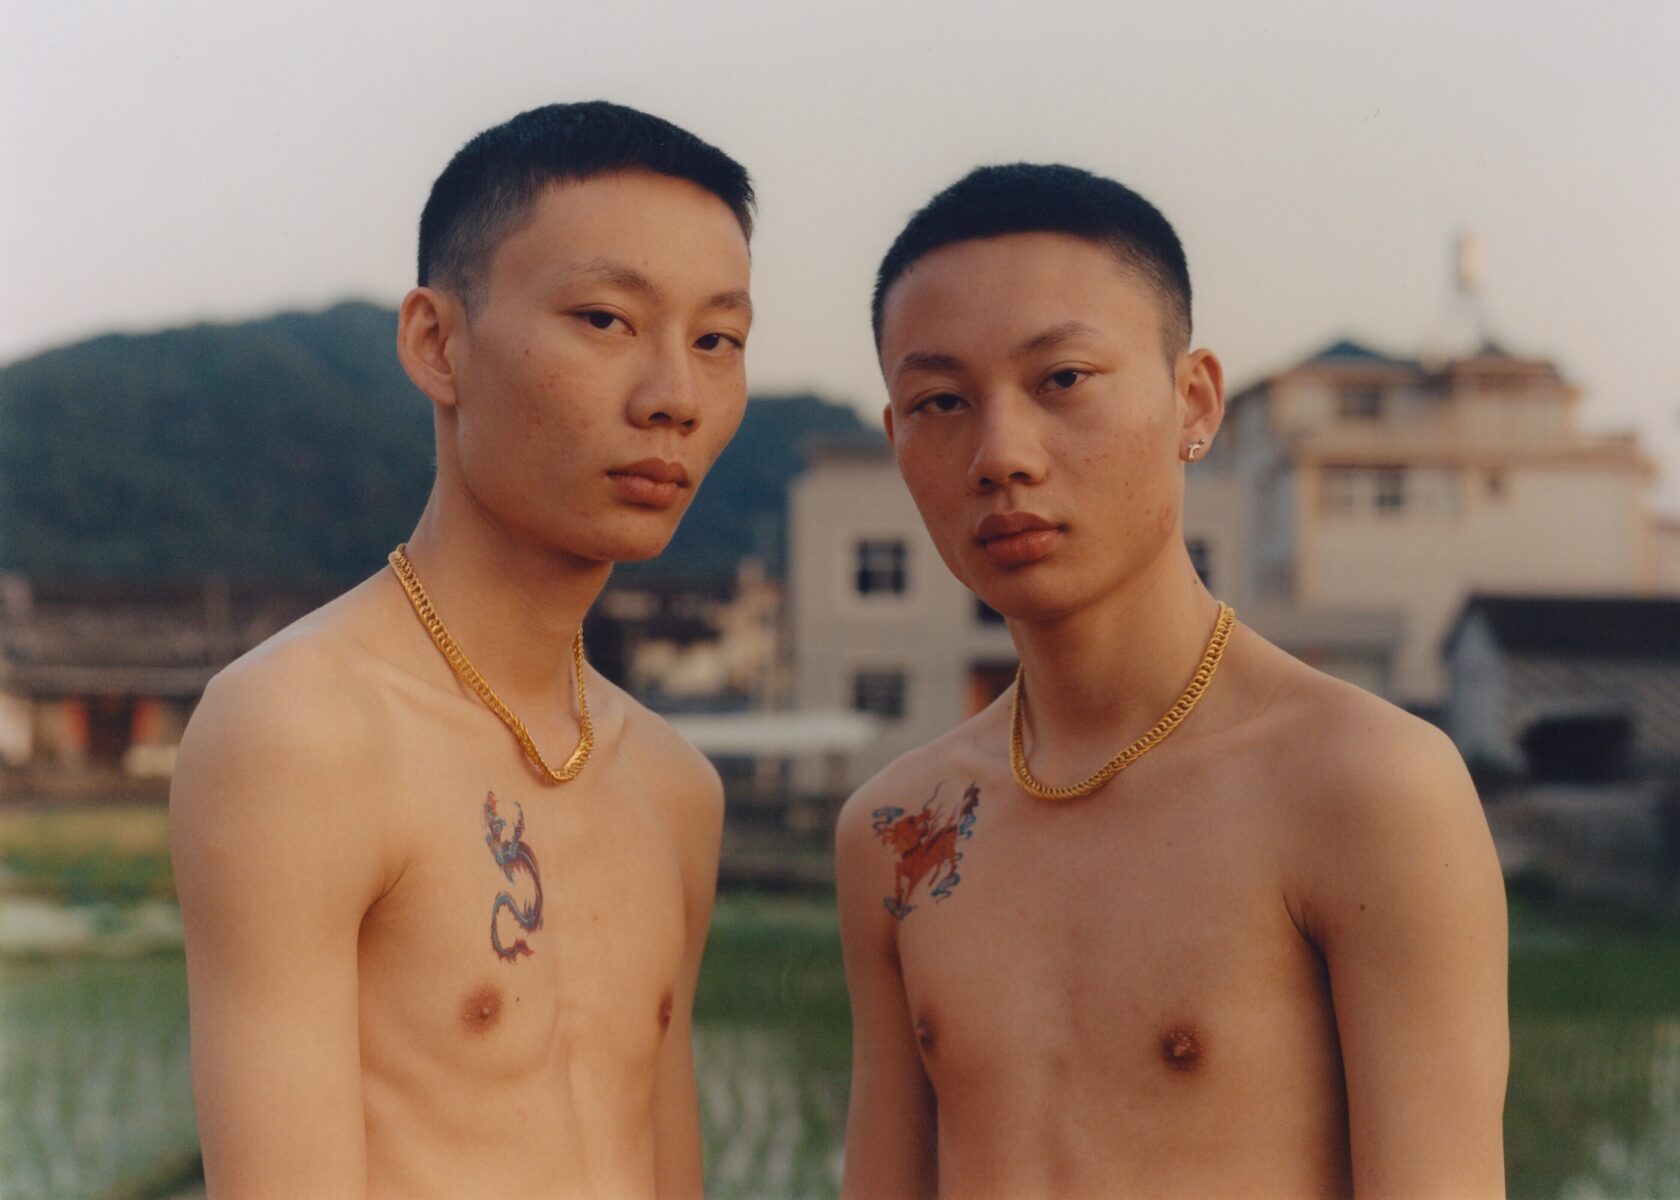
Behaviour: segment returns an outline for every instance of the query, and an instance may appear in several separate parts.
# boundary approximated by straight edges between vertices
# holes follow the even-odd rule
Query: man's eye
[[[694,345],[704,351],[739,349],[745,348],[743,342],[739,339],[723,333],[709,333],[702,336],[695,341]]]
[[[1065,390],[1074,386],[1087,375],[1087,372],[1071,368],[1067,368],[1054,373],[1046,379],[1047,390]]]
[[[622,319],[615,314],[601,310],[589,310],[577,314],[580,318],[588,323],[595,329],[605,331],[610,329]]]
[[[956,411],[966,402],[961,397],[950,393],[941,393],[927,398],[917,403],[912,411],[929,410],[940,413],[948,413]]]

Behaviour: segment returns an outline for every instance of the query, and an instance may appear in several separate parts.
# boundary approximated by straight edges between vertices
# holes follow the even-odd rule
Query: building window
[[[1326,515],[1353,516],[1364,515],[1393,516],[1403,514],[1450,516],[1459,510],[1459,475],[1450,468],[1406,468],[1394,466],[1373,468],[1329,467],[1321,475],[1320,507]]]
[[[888,719],[898,720],[905,715],[905,672],[890,670],[859,671],[853,678],[853,708],[858,711],[869,713]]]
[[[1380,419],[1382,415],[1384,396],[1380,389],[1373,387],[1353,387],[1343,390],[1339,398],[1339,413],[1342,418],[1349,420],[1371,421]]]
[[[1001,625],[1005,623],[1005,618],[982,599],[975,595],[975,618],[980,625]]]
[[[904,542],[897,540],[864,540],[857,542],[855,584],[857,593],[861,595],[890,594],[903,594],[907,589],[906,566],[907,550]]]
[[[1379,512],[1392,512],[1402,510],[1406,504],[1406,474],[1403,470],[1395,468],[1380,468],[1373,472],[1373,500],[1375,509]]]
[[[1324,470],[1322,478],[1321,502],[1324,513],[1336,515],[1351,514],[1360,509],[1360,471],[1348,468],[1331,467]]]
[[[1193,567],[1205,586],[1211,590],[1213,585],[1210,550],[1205,539],[1188,539],[1186,543],[1187,550]]]

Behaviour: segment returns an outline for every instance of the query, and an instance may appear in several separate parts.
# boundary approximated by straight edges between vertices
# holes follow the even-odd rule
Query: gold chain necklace
[[[588,761],[594,745],[594,736],[585,693],[583,641],[580,630],[574,641],[573,648],[580,736],[576,747],[562,767],[555,769],[548,766],[523,723],[495,693],[456,644],[433,607],[406,554],[406,544],[401,544],[387,558],[403,587],[417,616],[451,667],[514,734],[526,756],[544,778],[553,785],[565,783],[575,779]]]
[[[1024,720],[1024,667],[1018,667],[1012,704],[1010,758],[1014,776],[1021,789],[1039,800],[1070,800],[1090,795],[1170,735],[1196,706],[1218,667],[1234,624],[1235,612],[1230,606],[1221,603],[1218,620],[1204,655],[1190,683],[1162,718],[1151,728],[1085,780],[1075,785],[1052,788],[1038,782],[1028,767],[1023,742]]]

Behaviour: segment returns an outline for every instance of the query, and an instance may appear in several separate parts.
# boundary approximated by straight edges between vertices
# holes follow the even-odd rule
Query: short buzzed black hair
[[[458,151],[434,183],[419,222],[418,284],[443,287],[460,297],[470,315],[482,299],[495,249],[529,217],[534,204],[548,186],[637,169],[686,180],[716,195],[731,211],[750,241],[755,201],[752,182],[746,170],[728,155],[666,120],[603,100],[549,105],[527,111],[477,135]]]
[[[1068,165],[1017,163],[979,167],[938,194],[911,218],[890,247],[879,268],[872,300],[872,323],[877,349],[881,340],[884,304],[889,290],[914,263],[931,252],[954,243],[1022,233],[1058,233],[1093,242],[1109,250],[1123,267],[1136,271],[1161,299],[1163,335],[1169,357],[1188,347],[1191,331],[1191,285],[1184,251],[1174,228],[1153,204],[1121,183]]]

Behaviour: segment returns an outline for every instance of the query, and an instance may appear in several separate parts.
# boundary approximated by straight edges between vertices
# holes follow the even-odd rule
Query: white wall
[[[1507,677],[1502,655],[1482,615],[1474,613],[1455,641],[1447,664],[1450,681],[1445,712],[1445,728],[1466,760],[1491,759],[1513,768],[1521,767],[1521,756],[1506,721]]]
[[[1398,606],[1405,612],[1407,626],[1397,666],[1396,686],[1402,698],[1418,703],[1436,703],[1445,695],[1446,677],[1440,659],[1441,639],[1472,591],[1557,595],[1639,592],[1647,582],[1638,505],[1642,480],[1632,473],[1536,466],[1503,470],[1503,493],[1490,497],[1480,471],[1460,473],[1458,513],[1327,516],[1317,506],[1315,489],[1305,489],[1302,540],[1297,598],[1304,603],[1337,606]]]

